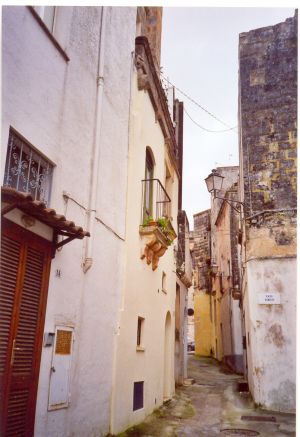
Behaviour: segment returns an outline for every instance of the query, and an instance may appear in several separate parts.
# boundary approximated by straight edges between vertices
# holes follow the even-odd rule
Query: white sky
[[[294,8],[269,8],[203,7],[164,7],[163,14],[162,47],[161,64],[165,76],[176,86],[231,127],[237,126],[238,82],[238,45],[239,33],[246,32],[252,29],[276,24],[294,15]],[[238,165],[238,134],[232,131],[221,133],[207,133],[195,125],[185,113],[184,119],[183,209],[187,212],[191,229],[193,229],[193,214],[197,213],[210,207],[210,198],[204,180],[215,166]],[[216,130],[226,129],[226,127],[208,115],[176,90],[176,97],[184,101],[185,109],[196,122],[207,129]]]

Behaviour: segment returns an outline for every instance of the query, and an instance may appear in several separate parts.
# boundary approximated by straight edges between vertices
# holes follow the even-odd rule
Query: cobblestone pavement
[[[289,414],[280,414],[263,410],[256,408],[248,394],[236,392],[237,382],[241,377],[223,368],[214,360],[210,358],[202,358],[189,354],[188,376],[196,381],[193,385],[179,387],[174,398],[163,405],[139,425],[134,427],[119,435],[119,437],[213,437],[217,436],[242,437],[252,436],[269,437],[288,437],[295,436],[295,415]],[[242,416],[248,416],[245,421]]]

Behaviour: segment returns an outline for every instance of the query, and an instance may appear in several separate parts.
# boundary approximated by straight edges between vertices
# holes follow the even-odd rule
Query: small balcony
[[[144,179],[142,182],[142,197],[141,220],[139,232],[140,232],[141,237],[145,238],[145,247],[141,259],[147,258],[146,259],[147,264],[152,264],[152,269],[154,270],[158,267],[159,258],[164,255],[165,252],[177,236],[175,231],[171,223],[171,218],[170,214],[171,210],[171,200],[164,187],[158,179]]]

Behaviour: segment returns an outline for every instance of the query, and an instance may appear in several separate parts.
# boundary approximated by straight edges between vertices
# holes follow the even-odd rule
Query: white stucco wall
[[[182,384],[185,378],[187,378],[187,353],[188,331],[188,317],[187,313],[188,307],[188,289],[185,284],[182,283],[178,277],[177,279],[177,284],[179,288],[180,302],[180,310],[179,312],[180,316],[179,341],[175,341],[175,360],[174,364],[175,368],[175,384]]]
[[[242,332],[241,311],[238,300],[234,300],[232,294],[233,283],[232,270],[233,261],[232,258],[232,231],[232,208],[229,204],[224,202],[216,225],[212,224],[213,244],[212,256],[219,268],[219,272],[222,273],[222,283],[224,294],[221,294],[221,303],[220,301],[221,317],[220,322],[222,325],[221,335],[222,347],[223,356],[227,357],[231,357],[231,362],[237,371],[241,371],[242,356],[243,352],[242,339]],[[231,186],[237,179],[237,173],[238,169],[234,167],[229,168],[229,180],[227,180],[227,174],[223,167],[223,174],[226,175],[224,181],[227,188]],[[213,217],[217,213],[213,210]]]
[[[231,298],[232,321],[233,343],[233,351],[234,355],[238,355],[242,356],[243,354],[242,330],[242,325],[241,310],[239,305],[239,301]]]
[[[246,316],[246,326],[247,338],[249,333],[250,343],[247,344],[248,373],[249,385],[255,402],[268,409],[294,413],[295,406],[296,360],[296,334],[295,330],[296,322],[296,258],[275,258],[273,259],[252,259],[247,262],[247,288],[245,296]],[[280,297],[280,304],[264,305],[258,303],[258,293],[278,293]]]
[[[145,178],[145,169],[146,147],[151,147],[155,159],[154,178],[158,178],[164,186],[165,176],[165,159],[166,155],[165,142],[159,123],[155,121],[155,114],[148,93],[137,89],[137,77],[134,69],[133,82],[132,112],[130,140],[126,230],[126,279],[123,291],[123,297],[119,315],[119,329],[116,340],[115,373],[115,382],[112,403],[113,414],[111,432],[115,434],[140,421],[155,408],[162,404],[164,396],[164,372],[165,328],[166,317],[169,312],[171,319],[169,349],[168,383],[170,396],[174,393],[174,349],[176,270],[173,247],[171,245],[166,252],[159,260],[158,268],[153,272],[151,264],[147,265],[146,260],[140,258],[145,246],[145,239],[140,236],[139,227],[141,218],[142,186],[141,180]],[[133,382],[144,381],[144,408],[133,411]],[[176,228],[178,190],[178,180],[175,173],[171,194],[174,220],[173,226]],[[144,318],[143,340],[142,344],[145,351],[136,351],[137,337],[137,321],[139,316]],[[162,290],[162,272],[166,273],[166,294]]]
[[[109,430],[113,359],[113,342],[117,321],[117,311],[120,304],[124,264],[125,217],[130,89],[132,54],[134,47],[136,7],[116,8],[108,7],[107,12],[104,63],[104,91],[98,193],[96,215],[121,238],[97,221],[94,228],[93,266],[85,275],[81,269],[86,241],[75,240],[63,248],[52,262],[45,325],[45,332],[54,332],[56,324],[74,327],[75,337],[71,369],[70,402],[68,408],[47,412],[52,347],[43,348],[37,402],[35,429],[35,437],[88,436],[98,436],[108,434]],[[93,140],[95,128],[96,84],[101,7],[64,7],[68,19],[62,23],[66,26],[60,30],[64,48],[70,59],[69,63],[64,59],[26,7],[4,7],[3,12],[3,77],[2,156],[6,154],[9,126],[13,127],[55,164],[50,206],[85,228],[91,179]],[[63,191],[67,191],[77,203],[71,200],[64,202]],[[0,167],[4,175],[5,158]],[[61,273],[60,277],[55,275],[58,268]]]

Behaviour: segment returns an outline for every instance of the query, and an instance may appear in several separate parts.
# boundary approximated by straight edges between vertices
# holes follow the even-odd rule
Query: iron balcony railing
[[[141,223],[142,225],[149,220],[153,219],[154,220],[164,217],[169,219],[171,212],[171,200],[165,189],[161,183],[159,179],[143,179],[142,182],[142,200]]]

